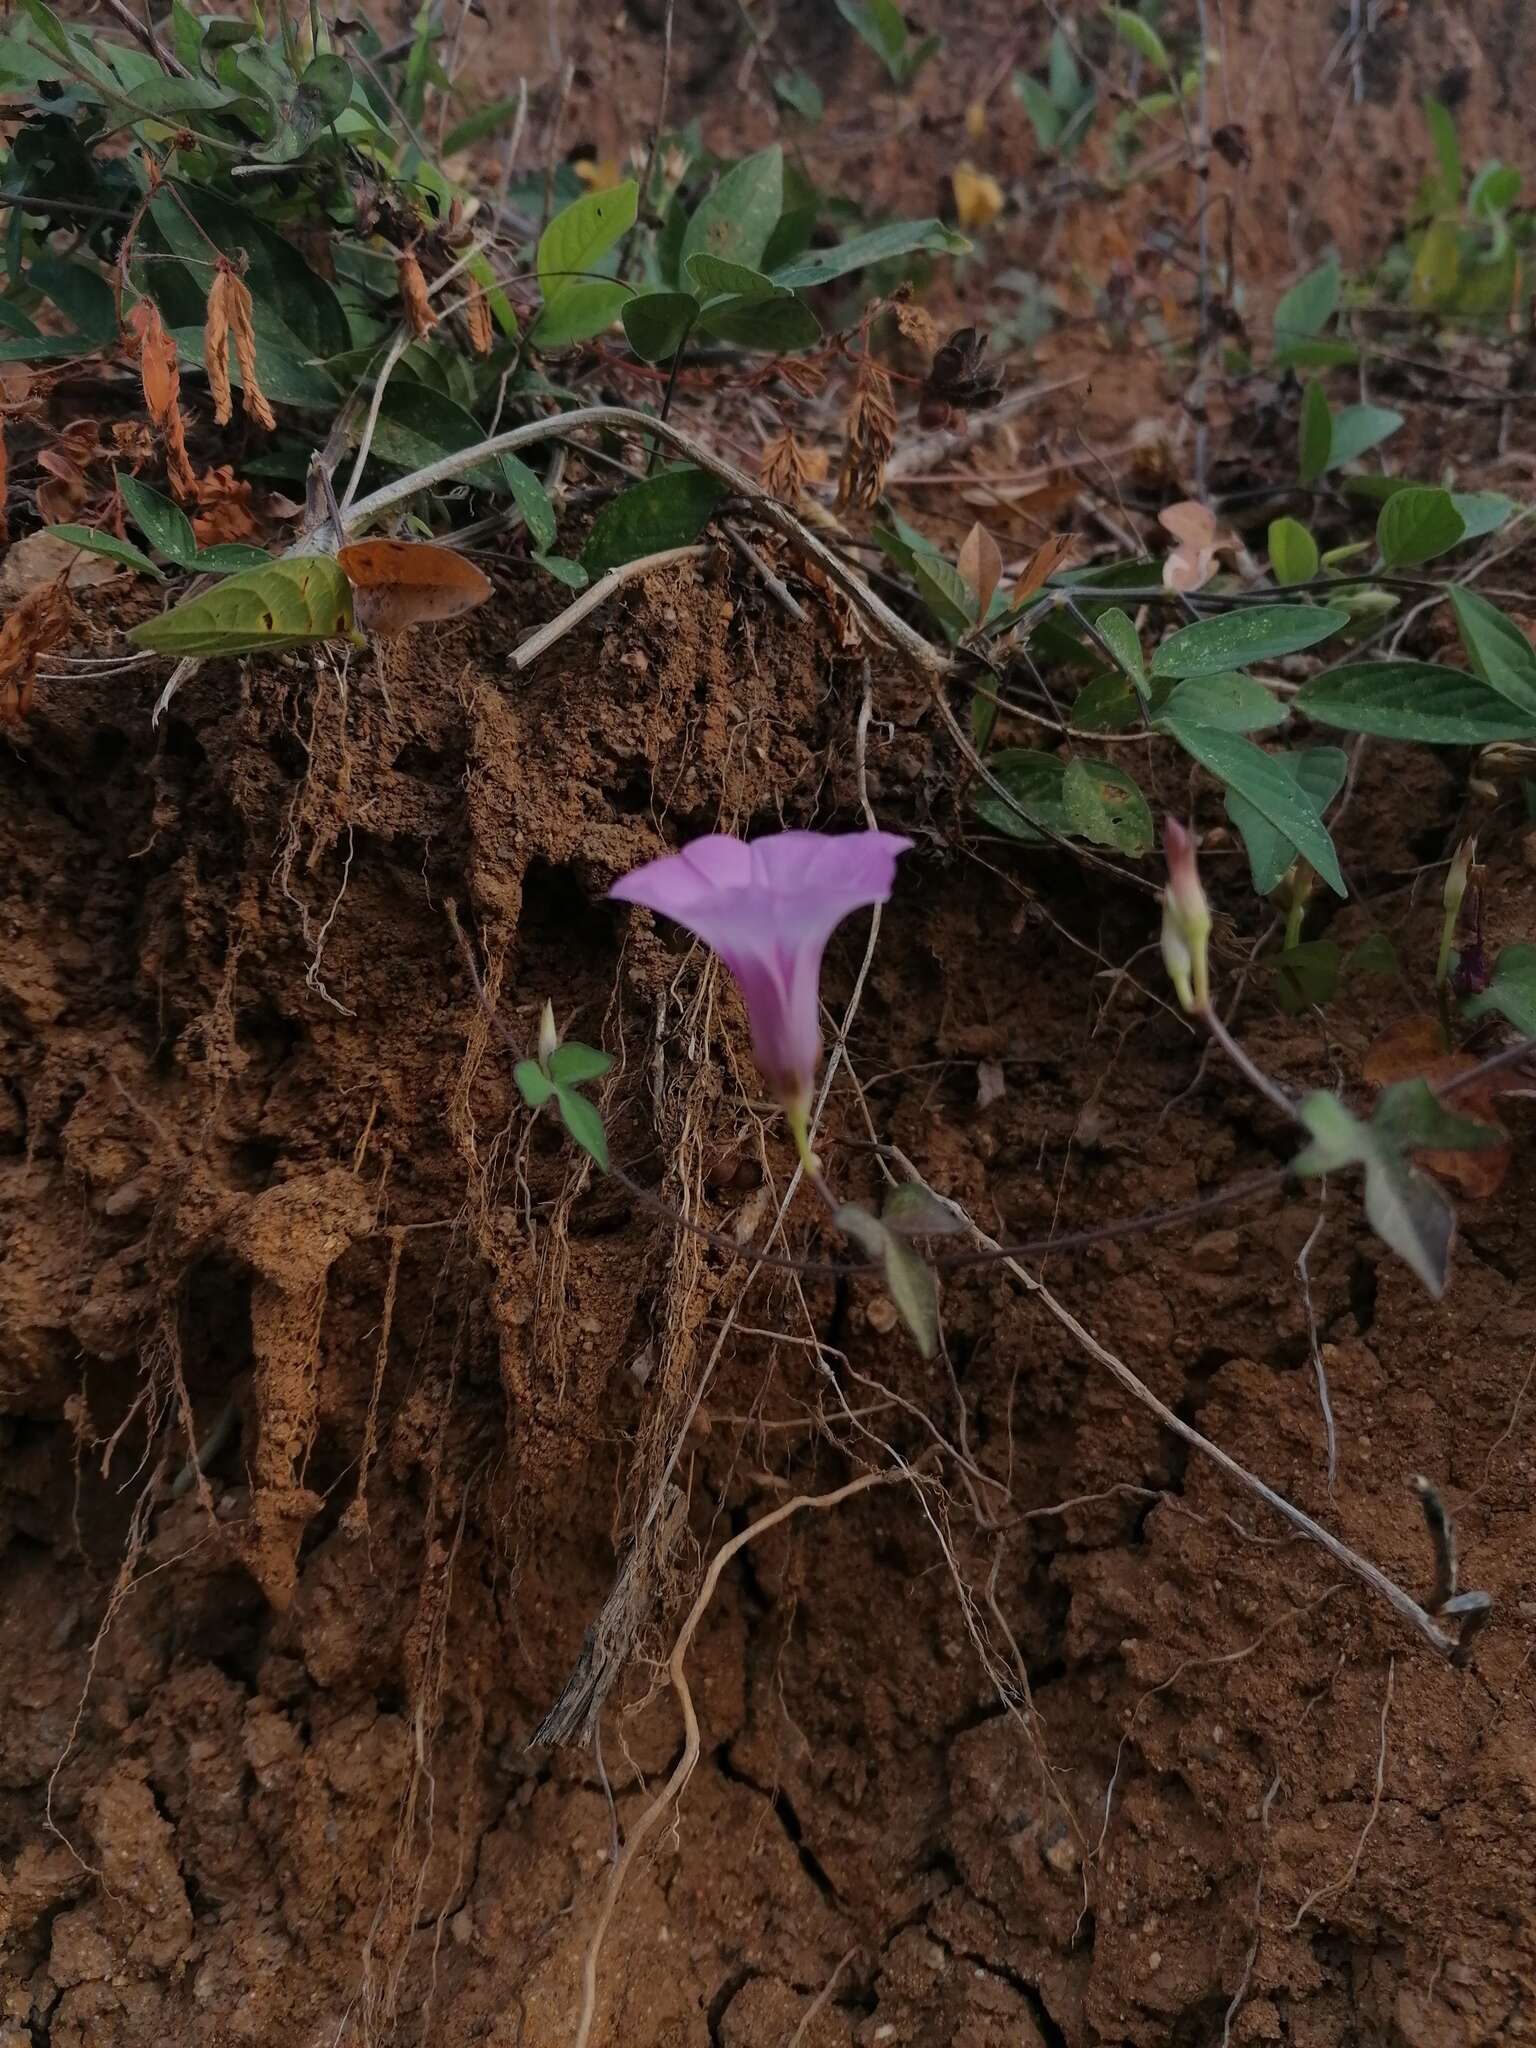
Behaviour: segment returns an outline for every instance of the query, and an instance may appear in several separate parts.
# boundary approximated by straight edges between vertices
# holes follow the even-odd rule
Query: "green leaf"
[[[1320,558],[1317,543],[1308,528],[1294,518],[1282,517],[1271,523],[1268,530],[1267,543],[1272,570],[1278,583],[1283,585],[1307,582],[1318,575]]]
[[[895,222],[854,237],[833,248],[816,251],[779,266],[773,273],[775,284],[796,290],[812,288],[867,266],[921,250],[960,255],[970,252],[971,242],[936,218],[917,221]]]
[[[923,60],[922,45],[915,51],[910,45],[909,31],[902,12],[893,0],[837,0],[838,11],[884,62],[893,81],[900,86],[908,82]]]
[[[21,0],[22,10],[29,18],[50,47],[68,59],[72,54],[72,47],[67,33],[55,14],[40,0]]]
[[[275,403],[335,412],[342,400],[342,392],[328,372],[307,358],[307,346],[289,332],[278,333],[278,322],[257,306],[254,317],[258,380],[267,397]],[[201,325],[193,327],[173,327],[169,330],[183,368],[201,372],[204,365],[204,330]],[[231,382],[236,389],[244,389],[244,379],[238,361],[232,358],[229,367]]]
[[[130,630],[127,637],[133,646],[180,657],[270,652],[349,634],[353,630],[351,585],[333,556],[296,556],[236,575],[215,587]]]
[[[1133,622],[1125,611],[1118,607],[1110,607],[1101,613],[1094,623],[1098,635],[1121,668],[1138,686],[1145,682],[1146,669],[1139,635]]]
[[[1468,193],[1468,209],[1481,218],[1492,221],[1510,209],[1518,198],[1523,178],[1517,168],[1492,161],[1483,165],[1474,178]]]
[[[1276,348],[1273,361],[1276,369],[1322,369],[1353,366],[1359,362],[1360,350],[1355,343],[1343,340],[1318,338],[1294,340]]]
[[[517,1062],[514,1068],[514,1079],[527,1105],[534,1110],[542,1108],[555,1094],[554,1084],[535,1059],[524,1059]]]
[[[306,263],[296,248],[257,214],[198,185],[177,181],[162,186],[150,204],[148,216],[160,245],[183,260],[179,264],[146,263],[142,274],[170,328],[202,328],[213,270],[209,250],[243,251],[249,259],[244,281],[252,294],[259,374],[267,382],[262,342],[269,335],[297,351],[300,361],[337,355],[353,345],[348,319],[335,290]]]
[[[604,1077],[615,1065],[614,1057],[606,1052],[575,1042],[565,1042],[557,1047],[548,1062],[548,1072],[554,1082],[572,1087]]]
[[[470,413],[440,391],[397,374],[386,387],[378,411],[369,456],[386,466],[410,472],[429,465],[443,456],[472,446],[486,438],[483,429]],[[482,489],[513,492],[508,471],[496,460],[486,460],[465,472],[465,481]],[[362,431],[363,415],[360,410],[348,423],[348,440],[355,444]],[[527,478],[533,474],[519,463]]]
[[[1519,942],[1504,947],[1498,955],[1489,987],[1462,1004],[1463,1015],[1471,1019],[1494,1013],[1501,1015],[1524,1036],[1536,1035],[1536,945]]]
[[[544,304],[529,336],[531,345],[549,350],[601,333],[617,316],[628,294],[617,282],[589,275],[636,220],[638,197],[637,181],[631,179],[609,190],[586,194],[556,215],[541,235],[535,260]]]
[[[723,493],[723,486],[713,477],[696,468],[684,467],[665,471],[627,489],[601,509],[594,522],[582,552],[581,564],[591,578],[640,556],[693,543],[707,523]]]
[[[554,1091],[562,1120],[569,1135],[595,1162],[602,1171],[607,1172],[609,1167],[608,1145],[600,1114],[590,1102],[570,1087],[556,1083]]]
[[[1285,292],[1277,304],[1274,317],[1274,334],[1277,345],[1317,337],[1335,313],[1339,302],[1341,274],[1337,257],[1330,257]]]
[[[1170,719],[1166,725],[1186,751],[1229,789],[1245,800],[1285,837],[1340,897],[1347,895],[1333,843],[1315,803],[1290,772],[1271,755],[1242,736]]]
[[[1194,676],[1178,683],[1161,706],[1158,723],[1166,719],[1207,726],[1222,731],[1242,733],[1266,729],[1286,722],[1288,708],[1260,683],[1242,673],[1227,673],[1209,676]]]
[[[824,110],[824,100],[820,88],[803,70],[777,73],[772,80],[774,91],[779,100],[810,123],[821,120]]]
[[[1536,649],[1517,624],[1493,604],[1468,588],[1456,587],[1450,593],[1450,601],[1464,647],[1475,673],[1509,703],[1536,720]]]
[[[523,516],[530,537],[536,550],[546,550],[554,544],[557,532],[556,516],[543,483],[531,468],[514,455],[505,453],[499,459],[506,485]]]
[[[1170,57],[1158,33],[1144,17],[1130,8],[1119,6],[1106,6],[1105,11],[1122,40],[1151,63],[1167,74],[1171,69]]]
[[[1463,521],[1464,531],[1463,538],[1468,541],[1486,536],[1500,529],[1519,508],[1514,501],[1498,492],[1491,491],[1451,492],[1452,502]]]
[[[1055,151],[1065,125],[1064,117],[1045,85],[1029,74],[1017,73],[1014,78],[1015,91],[1024,106],[1033,126],[1037,143],[1041,151],[1048,154]]]
[[[904,1182],[891,1189],[883,1204],[881,1220],[887,1229],[909,1236],[957,1234],[966,1227],[955,1211],[923,1185],[913,1182]]]
[[[191,559],[190,566],[197,571],[228,574],[265,566],[273,559],[265,550],[243,543],[232,542],[215,544],[198,550]]]
[[[937,1292],[933,1272],[912,1247],[895,1234],[886,1232],[883,1262],[887,1291],[923,1360],[931,1359],[937,1353],[939,1330]]]
[[[587,571],[579,562],[560,556],[534,552],[533,557],[539,566],[567,587],[577,590],[585,589],[590,581]]]
[[[1392,495],[1381,508],[1377,528],[1377,544],[1383,566],[1390,569],[1417,565],[1444,553],[1461,541],[1465,531],[1465,524],[1446,490],[1413,485]]]
[[[685,292],[656,291],[629,298],[622,307],[622,321],[630,346],[643,361],[654,362],[669,358],[684,344],[701,311],[699,301],[693,294]]]
[[[1456,219],[1447,217],[1433,220],[1422,234],[1409,278],[1408,303],[1417,310],[1429,310],[1448,305],[1455,299],[1460,276],[1460,231]]]
[[[1140,708],[1140,697],[1131,682],[1118,672],[1105,672],[1089,681],[1079,693],[1072,707],[1071,722],[1074,727],[1091,731],[1124,731],[1135,724]]]
[[[1403,425],[1403,415],[1390,408],[1366,404],[1357,404],[1340,409],[1332,418],[1330,452],[1324,468],[1334,469],[1358,458],[1394,434]]]
[[[975,600],[968,586],[955,567],[936,554],[924,551],[914,553],[912,571],[920,596],[939,622],[959,633],[975,623]]]
[[[783,206],[783,152],[776,144],[734,165],[693,212],[683,239],[680,259],[686,273],[691,256],[703,252],[751,268],[757,267]]]
[[[1309,648],[1349,624],[1349,613],[1337,608],[1279,604],[1248,608],[1196,622],[1173,633],[1154,651],[1152,674],[1179,677],[1212,676]]]
[[[1075,757],[1066,764],[1062,786],[1062,800],[1073,834],[1100,845],[1112,846],[1132,856],[1147,852],[1156,839],[1152,817],[1144,795],[1129,774],[1109,763]]]
[[[1443,103],[1431,95],[1423,100],[1423,112],[1439,167],[1439,198],[1443,205],[1453,207],[1460,201],[1464,176],[1460,147],[1453,116]]]
[[[730,296],[748,299],[773,297],[782,289],[770,276],[745,264],[728,260],[704,251],[697,251],[686,258],[685,268],[699,296],[704,299],[722,296]]]
[[[111,286],[100,272],[82,263],[49,256],[35,259],[28,268],[26,282],[44,294],[71,321],[82,338],[101,345],[114,339],[117,332],[116,310]]]
[[[86,551],[132,567],[163,581],[162,571],[136,546],[109,533],[79,525],[66,523],[46,527],[42,530],[65,542],[72,544]]]
[[[1410,1165],[1410,1149],[1477,1149],[1500,1142],[1497,1132],[1445,1111],[1423,1080],[1385,1088],[1369,1124],[1362,1123],[1331,1095],[1315,1092],[1299,1105],[1299,1116],[1313,1139],[1293,1163],[1293,1172],[1308,1178],[1359,1164],[1365,1169],[1364,1207],[1373,1231],[1410,1267],[1435,1299],[1444,1292],[1455,1216],[1442,1190]]]
[[[719,301],[704,310],[699,321],[701,328],[730,345],[773,354],[786,354],[812,346],[821,338],[821,324],[810,308],[792,295],[771,298],[739,297]]]
[[[875,1259],[883,1259],[889,1234],[883,1223],[860,1205],[850,1203],[842,1205],[834,1212],[833,1222],[836,1227]]]
[[[1323,387],[1315,380],[1305,386],[1299,418],[1298,478],[1304,486],[1316,483],[1330,466],[1333,438],[1333,419]]]
[[[1283,1009],[1293,1016],[1310,1007],[1325,1007],[1337,989],[1342,955],[1338,943],[1328,940],[1302,942],[1260,962],[1260,970],[1274,977],[1276,995]]]
[[[1316,722],[1350,731],[1435,745],[1481,746],[1495,741],[1536,737],[1536,714],[1522,709],[1481,679],[1449,667],[1410,661],[1349,663],[1311,679],[1294,698],[1294,707]]]
[[[1225,794],[1228,817],[1243,839],[1248,855],[1254,888],[1261,897],[1273,893],[1298,855],[1294,843],[1253,805],[1229,788]],[[1321,818],[1344,784],[1349,758],[1341,748],[1315,747],[1307,749],[1269,755],[1270,760],[1299,785]]]
[[[574,281],[561,294],[557,307],[545,306],[529,332],[529,346],[552,351],[604,333],[613,325],[632,295],[630,288],[615,281],[598,280]]]
[[[1369,934],[1351,951],[1345,964],[1345,972],[1350,975],[1363,975],[1375,978],[1394,978],[1401,973],[1401,965],[1396,947],[1385,932],[1377,931]]]
[[[993,756],[987,764],[994,778],[1013,800],[1013,805],[984,783],[973,784],[969,799],[974,814],[994,830],[1029,844],[1051,835],[1062,838],[1084,835],[1067,802],[1066,784],[1068,763],[1060,756],[1023,749],[1005,749]],[[1123,845],[1128,852],[1145,851],[1154,838],[1150,813],[1134,778],[1111,763],[1085,760],[1082,765],[1092,778],[1100,804],[1117,837],[1105,842]],[[1026,819],[1036,821],[1044,830],[1034,832]]]
[[[181,567],[189,566],[197,555],[199,545],[190,520],[176,505],[134,477],[119,473],[116,478],[118,489],[129,515],[151,544]]]
[[[520,103],[518,95],[493,102],[469,116],[448,131],[441,144],[441,157],[446,160],[462,152],[515,119]]]

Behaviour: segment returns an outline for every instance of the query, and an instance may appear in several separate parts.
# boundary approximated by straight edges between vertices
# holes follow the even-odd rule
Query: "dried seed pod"
[[[466,327],[471,345],[477,355],[489,355],[493,345],[493,330],[490,309],[485,292],[477,288],[467,299],[464,310]]]
[[[932,317],[927,310],[901,295],[892,299],[892,309],[901,333],[930,357],[935,353],[939,345],[938,331]]]
[[[422,339],[437,323],[437,317],[429,302],[425,277],[413,249],[408,249],[397,255],[397,280],[405,318],[415,339]]]
[[[234,273],[221,261],[209,292],[204,332],[204,363],[214,404],[214,422],[221,426],[229,424],[232,416],[232,394],[229,373],[229,315],[228,284]]]
[[[883,487],[886,466],[894,445],[897,415],[890,377],[879,363],[867,354],[861,358],[845,432],[844,454],[837,496],[839,509],[851,506],[867,508],[876,504]]]
[[[176,348],[153,301],[146,298],[134,305],[128,321],[137,339],[142,383],[147,409],[162,433],[167,473],[173,494],[182,499],[194,493],[195,479],[187,452],[184,421],[179,406],[179,365]]]
[[[240,277],[231,271],[228,276],[227,295],[230,328],[242,380],[242,402],[247,415],[268,431],[275,429],[276,421],[269,402],[258,381],[251,295]]]
[[[807,466],[805,457],[792,431],[786,429],[765,443],[760,459],[759,473],[765,488],[776,498],[791,507],[797,505],[802,495],[807,476]]]

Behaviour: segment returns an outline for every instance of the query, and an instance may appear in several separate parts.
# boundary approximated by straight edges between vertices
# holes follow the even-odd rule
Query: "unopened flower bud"
[[[1209,1007],[1209,942],[1212,926],[1210,910],[1199,875],[1194,835],[1180,822],[1169,816],[1164,824],[1164,843],[1170,881],[1162,894],[1163,912],[1161,943],[1164,962],[1182,1007],[1189,1013],[1201,1013]]]
[[[1477,845],[1476,836],[1469,836],[1461,842],[1449,866],[1444,887],[1443,907],[1452,914],[1459,912],[1467,890],[1472,868],[1476,859]]]
[[[538,1039],[537,1055],[540,1066],[547,1069],[549,1061],[559,1046],[559,1038],[551,1001],[546,1000],[541,1016]]]

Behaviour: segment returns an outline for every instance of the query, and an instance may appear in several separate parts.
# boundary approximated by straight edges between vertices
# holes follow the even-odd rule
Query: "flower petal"
[[[620,900],[639,903],[682,924],[718,953],[737,981],[746,1002],[756,1056],[767,1080],[786,1100],[807,1094],[820,1055],[819,974],[826,944],[836,926],[853,911],[889,898],[897,858],[912,842],[900,836],[876,831],[838,835],[794,831],[766,836],[748,845],[727,835],[707,836],[620,879],[610,893]]]

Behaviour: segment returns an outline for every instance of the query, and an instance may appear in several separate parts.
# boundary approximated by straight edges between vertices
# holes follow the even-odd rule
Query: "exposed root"
[[[626,1876],[644,1844],[676,1804],[696,1768],[700,1751],[700,1730],[685,1669],[689,1648],[727,1565],[749,1543],[804,1509],[825,1511],[872,1487],[915,1477],[910,1468],[900,1470],[868,1472],[827,1493],[815,1496],[799,1495],[773,1509],[723,1544],[712,1559],[701,1587],[675,1641],[668,1664],[669,1677],[682,1715],[685,1734],[683,1752],[664,1786],[636,1820],[617,1861],[611,1866],[598,1915],[583,1958],[582,2003],[573,2048],[587,2048],[596,2016],[600,1952]]]
[[[1379,1743],[1372,1800],[1368,1815],[1346,1870],[1340,1878],[1311,1892],[1302,1903],[1285,1930],[1290,1934],[1300,1928],[1308,1913],[1324,1900],[1338,1896],[1347,1890],[1356,1877],[1370,1836],[1378,1818],[1382,1801],[1388,1746],[1388,1720],[1395,1684],[1395,1658],[1390,1658],[1380,1717]]]

